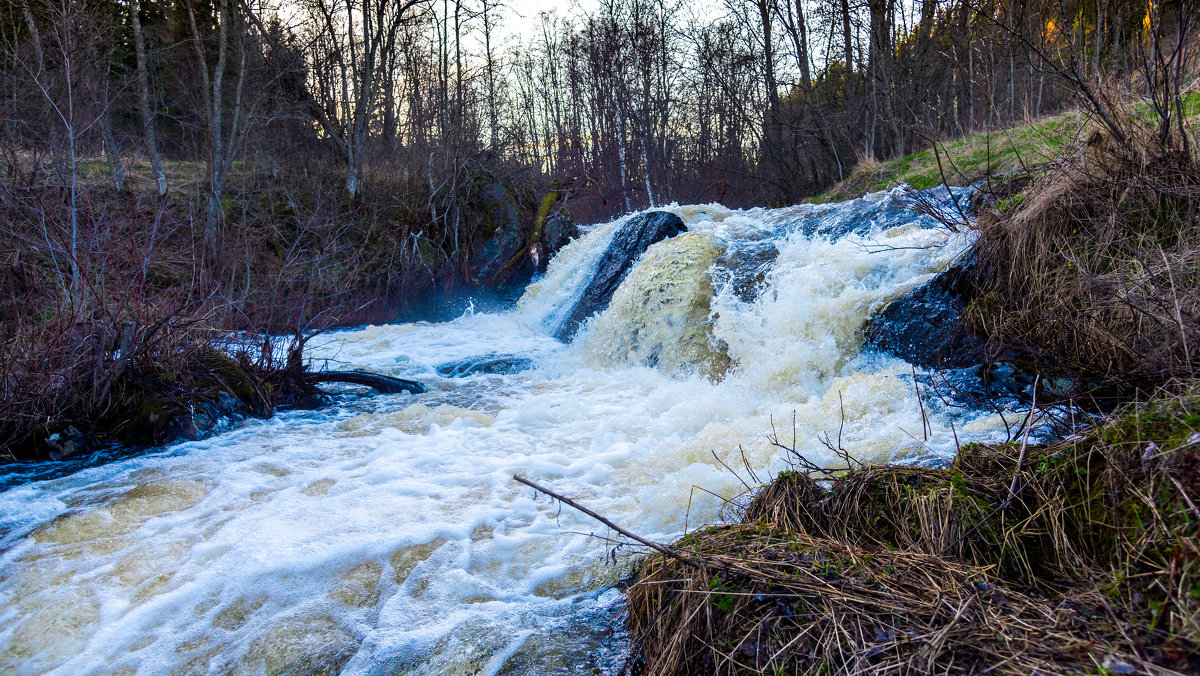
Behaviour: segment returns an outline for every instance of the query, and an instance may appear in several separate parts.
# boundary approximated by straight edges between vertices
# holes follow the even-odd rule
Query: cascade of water
[[[930,440],[920,441],[923,422],[906,362],[861,352],[861,326],[871,313],[949,264],[971,242],[971,235],[947,232],[901,203],[900,193],[883,193],[839,205],[732,211],[716,205],[671,206],[690,231],[651,246],[611,299],[569,345],[548,335],[574,307],[624,219],[594,227],[561,252],[511,313],[472,313],[448,323],[377,326],[331,334],[314,348],[346,368],[366,368],[424,381],[427,394],[344,398],[337,406],[252,422],[209,440],[185,443],[0,493],[0,670],[15,673],[541,673],[608,673],[620,664],[619,593],[610,586],[629,571],[629,557],[610,563],[604,529],[510,481],[514,473],[548,484],[646,537],[665,539],[716,516],[719,496],[734,496],[742,485],[711,456],[742,458],[764,474],[786,466],[765,437],[774,422],[795,425],[798,448],[817,462],[827,458],[816,434],[841,427],[843,445],[866,459],[929,459],[953,453],[952,421],[962,440],[988,438],[999,423],[986,412],[929,408]],[[454,363],[518,363],[504,372],[454,367]]]

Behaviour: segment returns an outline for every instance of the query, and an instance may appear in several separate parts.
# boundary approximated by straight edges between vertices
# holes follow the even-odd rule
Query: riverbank
[[[11,170],[0,182],[0,218],[6,235],[0,253],[0,461],[57,459],[116,445],[143,446],[206,436],[238,418],[270,416],[279,408],[311,406],[319,400],[304,370],[303,337],[336,327],[428,318],[447,319],[461,313],[472,294],[508,302],[577,230],[564,208],[570,186],[534,187],[515,176],[481,166],[446,198],[456,210],[454,225],[427,226],[427,214],[410,206],[423,201],[424,181],[368,172],[364,192],[353,199],[340,192],[344,177],[322,164],[291,173],[239,162],[233,165],[217,247],[198,226],[196,195],[203,192],[203,165],[178,161],[165,162],[173,190],[154,198],[152,174],[147,163],[131,163],[118,188],[102,162],[88,159],[80,164],[80,190],[87,195],[87,210],[60,203],[53,168],[33,157],[10,158]],[[78,222],[77,232],[67,245],[47,242],[46,222]]]
[[[692,531],[670,546],[691,563],[659,556],[649,561],[629,591],[629,624],[646,673],[812,673],[979,672],[1014,674],[1058,672],[1143,673],[1195,673],[1200,667],[1200,534],[1200,388],[1163,391],[1075,438],[1048,445],[966,445],[947,467],[857,467],[828,474],[786,471],[759,492],[734,524]]]

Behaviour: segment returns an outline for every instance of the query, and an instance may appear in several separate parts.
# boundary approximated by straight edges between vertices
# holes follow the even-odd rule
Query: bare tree
[[[139,0],[129,0],[129,9],[135,49],[138,87],[138,105],[142,126],[142,134],[153,172],[159,197],[166,196],[167,184],[159,152],[151,103],[145,41],[141,24]]]

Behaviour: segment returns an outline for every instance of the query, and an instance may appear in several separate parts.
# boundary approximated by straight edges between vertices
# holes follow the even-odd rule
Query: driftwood
[[[426,392],[426,388],[419,382],[358,370],[353,371],[327,371],[306,373],[305,378],[308,384],[313,385],[326,382],[343,383],[368,386],[382,393],[401,393],[418,394]]]

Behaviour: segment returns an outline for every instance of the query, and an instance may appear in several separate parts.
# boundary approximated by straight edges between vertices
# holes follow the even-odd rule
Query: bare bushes
[[[1200,394],[1194,390],[1182,396],[1162,395],[1073,440],[1031,449],[1021,464],[1012,445],[968,447],[946,468],[862,467],[831,478],[786,472],[758,494],[743,514],[742,524],[694,531],[672,547],[695,566],[674,558],[653,558],[630,590],[630,624],[646,673],[1047,673],[1107,671],[1111,673],[1195,673],[1200,663],[1200,520],[1195,496],[1200,489]]]
[[[190,435],[230,412],[266,415],[278,405],[312,400],[315,390],[303,375],[303,336],[338,325],[388,322],[420,312],[422,302],[474,287],[473,256],[502,231],[523,254],[528,250],[524,230],[537,193],[521,187],[520,176],[499,178],[472,160],[446,166],[447,180],[370,171],[355,200],[343,193],[344,175],[338,167],[315,160],[304,172],[263,170],[236,164],[225,190],[215,252],[206,245],[205,205],[195,198],[204,182],[197,165],[168,161],[174,191],[161,198],[153,196],[153,178],[143,166],[130,168],[125,191],[114,188],[90,159],[82,164],[77,201],[64,199],[66,183],[48,162],[5,148],[0,183],[0,456],[61,455],[82,445],[47,441],[67,428],[97,444],[110,440],[156,442],[179,434]],[[511,251],[492,256],[508,261]],[[263,347],[263,341],[291,343]]]
[[[223,416],[264,415],[274,410],[277,370],[248,359],[236,359],[218,350],[212,332],[195,318],[170,314],[145,324],[134,321],[56,319],[25,325],[0,345],[0,443],[7,458],[67,456],[107,442],[159,443],[175,436],[194,437],[216,428]]]
[[[1146,16],[1139,65],[1120,90],[1115,82],[1107,87],[1078,75],[1075,57],[1058,70],[1076,87],[1094,123],[1079,140],[1076,151],[1062,158],[1029,186],[981,215],[978,249],[981,295],[969,315],[977,330],[1003,345],[1024,350],[1055,366],[1085,371],[1118,383],[1160,382],[1174,377],[1195,377],[1200,366],[1200,155],[1195,136],[1200,95],[1187,93],[1197,60],[1196,17],[1186,10],[1169,12],[1154,5]]]
[[[979,262],[984,273],[983,294],[970,315],[978,329],[1004,344],[1031,352],[1049,362],[1117,379],[1153,380],[1196,375],[1200,362],[1200,159],[1192,146],[1136,159],[1112,150],[1107,135],[1096,132],[1084,154],[1055,168],[1008,202],[1006,211],[994,210],[980,218]]]
[[[0,222],[3,226],[0,248],[0,458],[60,457],[113,441],[157,443],[176,436],[195,436],[213,429],[223,418],[234,415],[266,415],[304,385],[288,381],[278,349],[262,347],[262,334],[249,334],[244,345],[232,345],[225,331],[264,326],[266,308],[297,326],[311,327],[311,297],[296,280],[304,274],[315,275],[323,265],[316,257],[295,255],[251,280],[229,276],[234,268],[246,273],[253,262],[234,246],[221,261],[205,260],[186,201],[143,199],[96,184],[87,186],[78,205],[63,204],[58,187],[32,162],[11,161],[8,180],[0,186]]]
[[[155,289],[165,282],[153,276],[166,274],[158,263],[143,271],[124,269],[127,279],[115,274],[106,284],[87,285],[66,304],[53,288],[13,290],[14,269],[35,276],[20,264],[9,266],[9,301],[3,309],[5,337],[0,342],[0,446],[6,459],[67,456],[109,442],[159,443],[176,436],[194,437],[214,429],[226,416],[267,415],[296,387],[288,382],[276,349],[261,349],[261,338],[248,337],[238,345],[217,331],[223,304],[214,296],[190,300],[185,289]],[[129,283],[117,286],[111,283],[123,279]],[[109,260],[120,271],[121,261]]]

